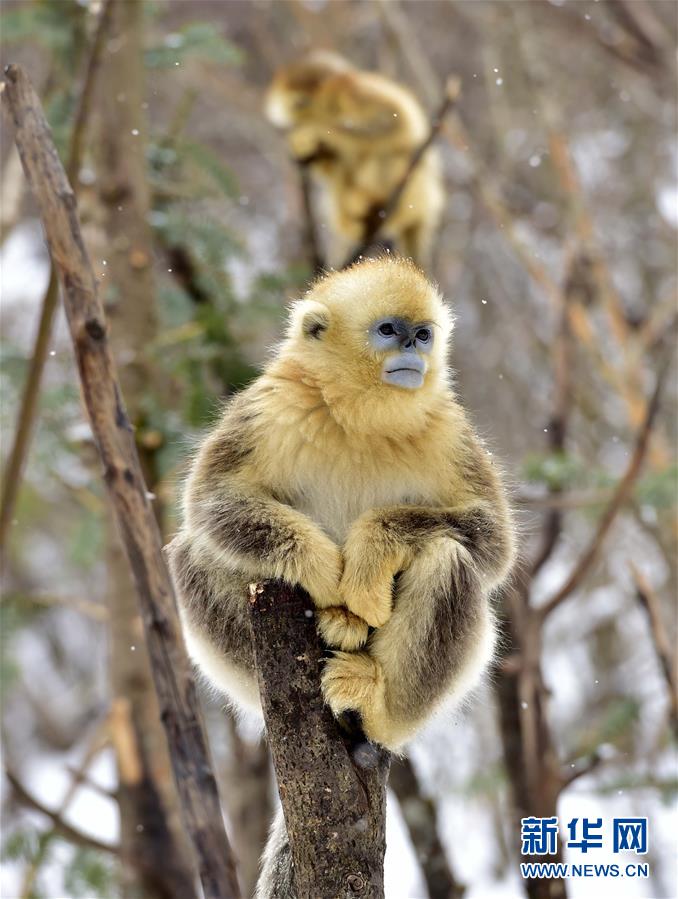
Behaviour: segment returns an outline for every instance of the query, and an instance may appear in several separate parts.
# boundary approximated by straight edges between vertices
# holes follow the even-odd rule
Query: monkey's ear
[[[324,334],[329,327],[330,321],[330,313],[326,306],[320,303],[314,301],[306,304],[301,317],[301,332],[305,338],[310,339],[321,340]]]

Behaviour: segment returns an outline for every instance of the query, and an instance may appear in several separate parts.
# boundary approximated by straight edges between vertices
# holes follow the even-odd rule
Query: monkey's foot
[[[331,647],[337,647],[343,650],[352,651],[361,648],[367,640],[369,629],[367,623],[344,607],[334,606],[318,611],[317,616],[318,628],[325,643]]]
[[[366,714],[372,705],[383,680],[380,666],[367,652],[356,653],[336,652],[333,658],[327,661],[321,677],[322,690],[325,700],[336,716],[350,709]]]

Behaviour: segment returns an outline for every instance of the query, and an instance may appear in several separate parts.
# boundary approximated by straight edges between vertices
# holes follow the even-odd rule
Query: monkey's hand
[[[353,651],[359,649],[366,643],[369,633],[368,623],[344,607],[340,606],[333,606],[318,610],[317,616],[318,628],[322,638],[327,645],[347,651]]]
[[[376,515],[369,511],[359,518],[350,529],[344,548],[344,570],[339,586],[340,599],[353,614],[360,617],[372,627],[382,627],[389,619],[392,612],[393,585],[395,576],[409,564],[409,553],[406,546],[392,537]]]
[[[285,572],[280,572],[283,578],[300,584],[310,595],[315,605],[319,609],[337,605],[339,579],[343,564],[340,550],[325,534],[316,534],[314,540],[292,561],[287,562]]]
[[[314,126],[300,126],[291,130],[287,136],[289,150],[294,159],[300,162],[309,162],[313,161],[320,149],[320,143],[318,129]]]

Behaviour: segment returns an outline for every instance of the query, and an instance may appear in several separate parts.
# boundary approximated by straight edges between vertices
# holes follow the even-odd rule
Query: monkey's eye
[[[422,343],[426,343],[430,340],[431,334],[430,330],[425,328],[421,328],[416,332],[415,339]]]
[[[378,329],[379,334],[386,337],[395,335],[396,331],[392,324],[388,323],[383,323],[385,324],[380,325]]]

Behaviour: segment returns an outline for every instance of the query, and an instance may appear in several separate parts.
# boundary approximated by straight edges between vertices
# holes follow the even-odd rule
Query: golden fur
[[[373,211],[383,206],[402,177],[414,152],[426,138],[429,126],[426,116],[417,99],[409,90],[381,75],[356,69],[340,56],[325,52],[315,52],[299,61],[284,67],[276,73],[266,98],[266,112],[271,122],[287,131],[288,147],[296,160],[309,162],[325,191],[329,217],[336,245],[331,261],[338,266],[363,238],[365,225]],[[425,268],[430,265],[433,240],[442,212],[444,197],[438,153],[432,148],[424,156],[412,175],[396,209],[383,228],[383,239],[393,241],[399,250]]]
[[[222,419],[200,448],[186,486],[183,528],[169,549],[190,651],[212,680],[239,703],[250,704],[257,691],[247,625],[247,583],[272,576],[303,585],[318,607],[319,627],[327,643],[340,649],[323,670],[323,692],[335,714],[352,708],[361,714],[367,737],[396,750],[452,695],[460,699],[477,680],[491,657],[495,630],[488,595],[506,576],[513,558],[513,526],[498,472],[471,427],[450,386],[446,360],[453,320],[437,291],[415,266],[386,256],[322,278],[292,310],[288,335],[262,375],[227,406]],[[421,388],[408,391],[380,380],[383,356],[366,339],[370,324],[387,314],[432,323],[435,339]]]

